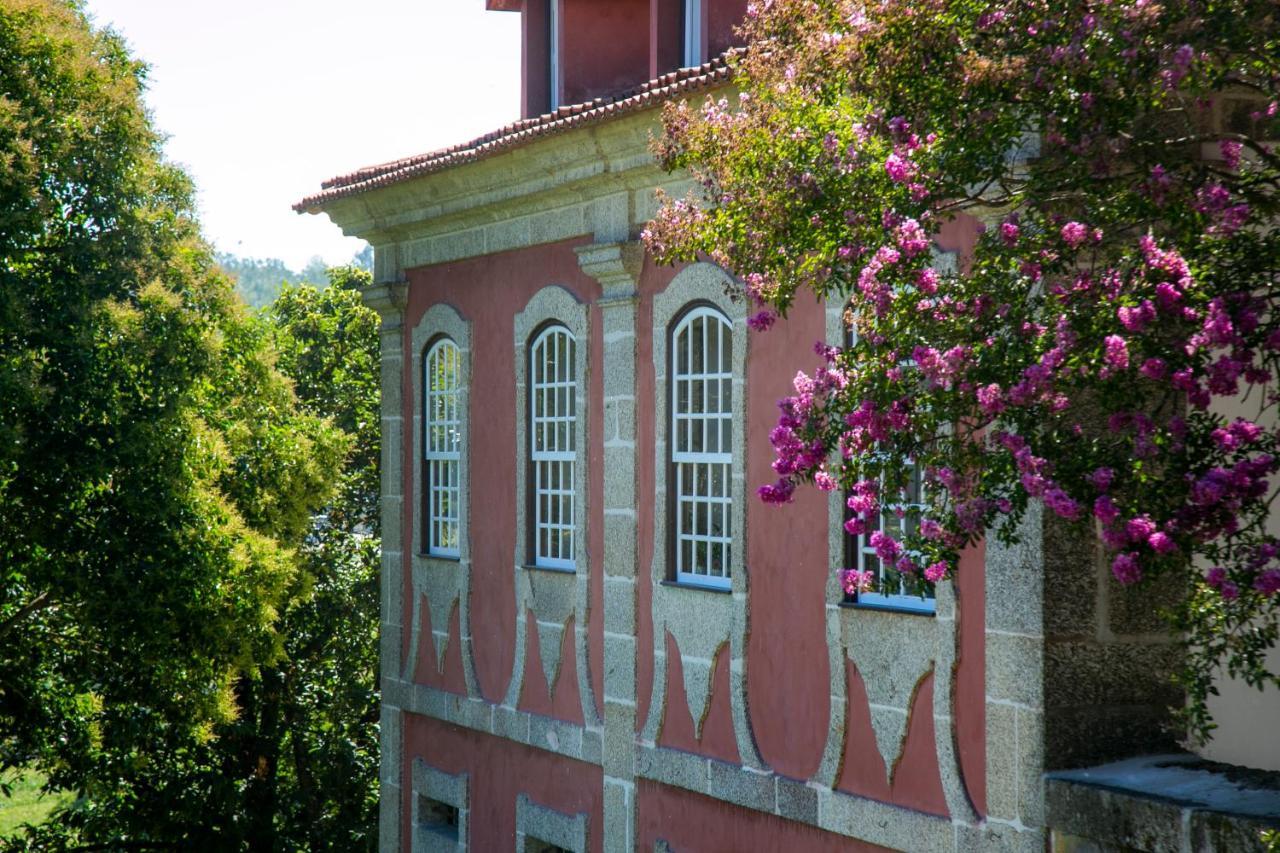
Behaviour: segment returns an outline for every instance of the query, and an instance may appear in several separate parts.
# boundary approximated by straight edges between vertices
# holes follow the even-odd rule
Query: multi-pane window
[[[684,0],[684,21],[683,66],[688,67],[700,65],[704,62],[702,43],[703,4],[702,0]]]
[[[422,516],[426,552],[433,556],[460,557],[461,463],[461,354],[455,343],[446,337],[431,345],[424,357],[424,504]]]
[[[532,562],[536,567],[575,569],[575,480],[577,401],[576,397],[575,338],[564,326],[552,325],[538,334],[530,348],[530,456],[532,480]]]
[[[919,575],[905,577],[879,557],[870,542],[871,537],[877,530],[900,542],[917,532],[923,507],[923,483],[919,466],[912,464],[907,472],[906,487],[884,501],[878,526],[859,535],[845,534],[845,567],[871,573],[871,590],[845,596],[847,602],[930,612],[935,609],[934,587]],[[844,343],[846,348],[852,348],[857,340],[853,325],[846,320]]]
[[[849,599],[861,604],[886,606],[930,612],[935,608],[933,587],[922,576],[915,574],[904,576],[878,556],[870,541],[877,530],[900,542],[917,533],[923,507],[923,490],[920,467],[912,464],[908,471],[906,487],[890,495],[885,495],[878,526],[856,536],[846,534],[846,563],[848,568],[870,573],[872,584],[870,591],[858,593]]]
[[[730,587],[732,484],[732,330],[729,321],[714,308],[698,307],[685,314],[673,331],[671,346],[671,483],[674,514],[672,540],[676,580],[723,588]]]

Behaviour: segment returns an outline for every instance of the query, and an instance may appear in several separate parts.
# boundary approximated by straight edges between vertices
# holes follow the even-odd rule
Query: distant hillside
[[[230,253],[218,252],[215,257],[219,265],[237,281],[237,290],[246,303],[255,308],[260,308],[274,301],[285,283],[293,285],[307,283],[320,287],[327,286],[326,264],[319,256],[313,257],[306,267],[299,271],[293,270],[278,258],[261,259],[241,257]],[[367,246],[353,257],[348,265],[372,271],[372,247]]]

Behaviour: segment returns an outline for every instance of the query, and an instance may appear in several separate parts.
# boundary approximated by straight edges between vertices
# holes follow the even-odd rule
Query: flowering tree
[[[870,539],[882,560],[918,587],[954,572],[959,551],[989,532],[1011,541],[1030,498],[1104,540],[1115,579],[1127,585],[1160,575],[1186,591],[1170,617],[1187,644],[1188,724],[1202,738],[1212,726],[1204,706],[1219,665],[1256,686],[1280,681],[1264,664],[1280,623],[1280,540],[1266,525],[1280,458],[1275,379],[1280,362],[1280,234],[1276,227],[1280,157],[1264,140],[1280,136],[1280,14],[1271,0],[875,0],[766,0],[748,7],[749,48],[736,58],[739,94],[695,108],[668,106],[658,153],[666,167],[689,169],[701,192],[666,201],[644,237],[652,251],[668,262],[705,254],[736,273],[760,310],[749,322],[765,331],[803,289],[848,303],[851,346],[819,346],[815,372],[798,376],[772,436],[778,481],[759,490],[765,502],[786,502],[801,482],[848,492],[849,533],[875,530],[883,506],[900,503],[911,462],[924,468],[926,498],[902,541],[877,532]],[[946,221],[960,215],[976,215],[986,226],[962,272],[942,275],[930,267],[932,240]],[[846,568],[847,589],[873,582]],[[1222,415],[1228,404],[1247,415]]]

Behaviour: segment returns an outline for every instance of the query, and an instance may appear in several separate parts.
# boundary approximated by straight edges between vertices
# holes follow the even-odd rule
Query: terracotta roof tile
[[[620,95],[562,107],[551,113],[520,120],[467,142],[426,153],[364,168],[323,181],[322,192],[306,197],[292,208],[299,213],[315,210],[328,201],[357,194],[481,159],[528,142],[534,139],[648,107],[672,97],[705,88],[728,80],[731,73],[726,57],[722,56],[701,66],[683,69],[666,74]]]

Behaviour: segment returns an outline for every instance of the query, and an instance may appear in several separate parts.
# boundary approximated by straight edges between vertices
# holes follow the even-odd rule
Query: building
[[[663,102],[723,96],[733,85],[721,55],[746,7],[742,0],[489,0],[489,8],[522,15],[523,120],[469,143],[336,177],[297,209],[322,213],[375,247],[375,283],[366,297],[383,315],[383,850],[1044,850],[1052,833],[1064,850],[1086,838],[1145,850],[1204,838],[1221,850],[1256,843],[1256,825],[1280,817],[1275,796],[1245,818],[1227,820],[1211,804],[1140,800],[1122,790],[1208,774],[1185,758],[1087,772],[1078,768],[1177,748],[1162,724],[1177,695],[1165,681],[1178,656],[1152,611],[1150,593],[1115,586],[1096,547],[1032,512],[1017,548],[990,543],[967,552],[957,578],[922,596],[894,591],[848,600],[832,568],[865,557],[861,543],[844,541],[842,500],[810,491],[781,509],[754,500],[754,488],[772,479],[767,436],[796,370],[813,367],[813,342],[842,340],[841,306],[806,302],[766,335],[750,333],[730,276],[710,263],[662,268],[645,255],[637,236],[655,211],[654,187],[682,194],[688,179],[658,169],[647,148]],[[936,248],[938,263],[964,264],[979,223],[962,218],[947,225]]]

